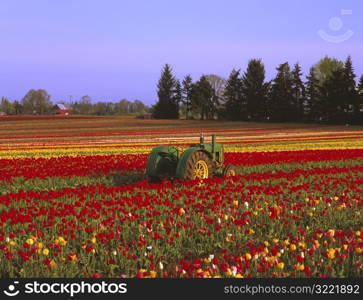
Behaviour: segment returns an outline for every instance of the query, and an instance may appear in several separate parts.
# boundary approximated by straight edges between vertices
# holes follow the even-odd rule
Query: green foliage
[[[272,120],[277,121],[290,121],[294,120],[294,109],[293,102],[294,104],[293,88],[293,79],[288,62],[285,62],[277,67],[277,74],[272,83],[270,96]]]
[[[325,81],[331,76],[333,72],[339,69],[343,69],[344,63],[334,58],[331,58],[327,56],[323,57],[325,58],[320,59],[318,63],[316,63],[313,67],[314,74],[317,79],[318,79],[320,87],[321,86],[322,86]]]
[[[176,80],[174,91],[174,95],[173,99],[174,103],[176,103],[178,106],[179,107],[182,102],[183,98],[182,93],[182,88],[179,80]]]
[[[358,111],[358,94],[356,89],[355,74],[352,65],[351,58],[348,56],[343,68],[338,68],[332,72],[330,76],[325,80],[321,86],[321,94],[323,106],[322,108],[325,113],[325,119],[331,123],[350,123],[354,120],[354,116]]]
[[[358,90],[357,104],[356,109],[356,117],[357,119],[359,124],[363,124],[363,74],[360,78],[357,88]]]
[[[358,87],[359,94],[362,95],[363,93],[363,76],[362,74],[359,80]]]
[[[130,172],[126,173],[124,172],[116,171],[115,174],[111,174],[105,177],[108,179],[110,179],[113,186],[121,186],[129,184],[136,183],[142,180],[147,180],[146,176],[144,172]]]
[[[265,83],[265,68],[261,60],[262,59],[253,59],[249,61],[247,69],[243,76],[241,80],[241,85],[243,98],[243,102],[246,103],[245,110],[243,110],[242,119],[253,120],[266,120],[268,113],[267,93],[268,89],[268,83]]]
[[[15,114],[15,108],[14,104],[10,102],[7,98],[3,97],[2,97],[0,105],[0,112],[2,112],[6,114],[6,115],[10,115]]]
[[[50,177],[42,179],[40,178],[35,178],[27,180],[23,177],[17,177],[13,178],[11,182],[0,182],[0,195],[5,195],[9,193],[17,193],[21,190],[25,192],[30,191],[43,191],[58,190],[66,188],[75,188],[81,186],[87,186],[97,184],[112,185],[115,181],[113,176],[109,175],[108,176],[104,175],[105,176],[77,176],[64,178],[58,177]]]
[[[345,82],[344,73],[343,69],[336,69],[327,80],[325,80],[321,88],[323,104],[324,117],[326,121],[331,122],[338,122],[340,123],[344,121],[344,97],[345,95],[344,90],[344,86]]]
[[[192,85],[191,96],[191,104],[193,112],[200,115],[200,120],[208,119],[212,119],[213,113],[213,104],[212,99],[214,91],[207,78],[203,74],[197,82]]]
[[[185,106],[185,115],[186,119],[189,119],[189,113],[191,109],[191,97],[192,87],[193,81],[191,76],[190,75],[186,75],[183,80],[182,83],[182,104],[184,108]]]
[[[343,86],[345,95],[343,99],[343,109],[345,113],[345,117],[346,123],[355,123],[359,122],[360,116],[359,111],[360,107],[359,102],[359,94],[357,90],[357,85],[355,80],[356,76],[354,72],[352,61],[350,56],[348,56],[345,62],[344,67],[344,81],[345,81]]]
[[[149,111],[149,107],[148,107],[142,102],[138,100],[132,101],[126,100],[128,99],[123,99],[116,103],[112,102],[103,102],[103,101],[92,104],[90,96],[82,96],[79,101],[76,102],[70,105],[72,109],[74,114],[91,115],[127,115],[129,114],[142,115]]]
[[[74,113],[79,114],[85,115],[93,113],[92,112],[92,108],[91,97],[90,97],[86,95],[84,96],[82,96],[78,102],[76,102],[71,106]]]
[[[23,109],[22,105],[16,100],[13,103],[14,109],[14,113],[17,115],[22,113]]]
[[[171,69],[170,65],[166,64],[163,69],[161,76],[157,85],[158,90],[157,92],[159,100],[154,107],[153,112],[153,116],[158,119],[179,119],[179,104],[175,98],[175,94],[176,80],[172,73],[172,69]]]
[[[225,87],[224,94],[226,101],[225,108],[226,106],[226,118],[232,120],[240,120],[241,118],[242,106],[243,108],[242,101],[242,88],[241,79],[239,78],[240,74],[240,70],[233,69],[230,74]]]
[[[319,79],[316,77],[313,66],[310,70],[308,77],[307,75],[306,90],[306,100],[307,120],[315,122],[319,121],[320,115],[322,111],[321,94],[320,95],[319,83]]]
[[[302,74],[301,68],[299,64],[297,63],[296,63],[292,72],[292,98],[293,100],[292,105],[293,115],[295,120],[303,120],[304,114],[304,107],[306,99],[306,95],[305,86],[301,78]]]
[[[36,90],[32,89],[28,91],[28,93],[22,98],[23,113],[32,114],[42,115],[50,113],[52,108],[52,104],[50,100],[50,95],[43,89]]]

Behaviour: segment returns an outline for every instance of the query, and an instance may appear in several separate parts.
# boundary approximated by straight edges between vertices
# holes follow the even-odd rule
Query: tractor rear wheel
[[[224,167],[223,171],[223,175],[224,177],[235,176],[237,174],[236,171],[235,167],[232,165],[228,164],[228,165]]]
[[[192,154],[188,159],[186,163],[185,174],[184,178],[188,180],[197,179],[205,179],[212,176],[214,170],[212,161],[207,154],[201,151],[196,151],[192,153]]]

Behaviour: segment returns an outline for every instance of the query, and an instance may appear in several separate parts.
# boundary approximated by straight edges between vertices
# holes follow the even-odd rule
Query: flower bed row
[[[178,183],[167,182],[150,185],[146,182],[121,187],[93,186],[44,192],[21,192],[0,196],[0,246],[1,276],[48,277],[56,276],[163,277],[286,277],[348,277],[363,276],[362,248],[363,164],[358,166],[302,169],[285,172],[252,173],[248,175]]]
[[[125,172],[136,171],[143,172],[146,166],[147,154],[116,154],[114,155],[80,156],[66,156],[45,158],[0,159],[0,181],[10,181],[14,178],[19,177],[23,177],[26,179],[56,177],[90,176],[93,175],[98,176],[107,174],[113,171],[121,171]],[[266,164],[301,163],[307,162],[328,161],[333,161],[357,159],[363,159],[363,149],[341,150],[313,150],[291,151],[263,152],[225,153],[225,164],[232,164],[236,166],[250,166]]]

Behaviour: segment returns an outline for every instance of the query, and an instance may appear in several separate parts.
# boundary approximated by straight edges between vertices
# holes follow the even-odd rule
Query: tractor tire
[[[226,177],[233,176],[237,175],[236,168],[232,165],[229,164],[225,166],[223,170],[223,177]]]
[[[188,159],[186,163],[184,179],[188,180],[199,179],[205,179],[213,176],[214,170],[213,163],[212,161],[207,154],[201,151],[196,151],[192,153],[192,154]]]

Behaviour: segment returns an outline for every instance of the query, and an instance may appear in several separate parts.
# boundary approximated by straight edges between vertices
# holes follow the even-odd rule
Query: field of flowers
[[[308,125],[219,122],[140,120],[124,117],[0,117],[0,277],[186,277],[363,277],[363,128]],[[232,177],[153,184],[147,182],[144,172],[148,153],[154,146],[166,144],[184,148],[198,140],[200,131],[204,133],[208,142],[209,135],[216,134],[218,142],[223,144],[226,152],[225,163],[236,165],[238,174]]]

